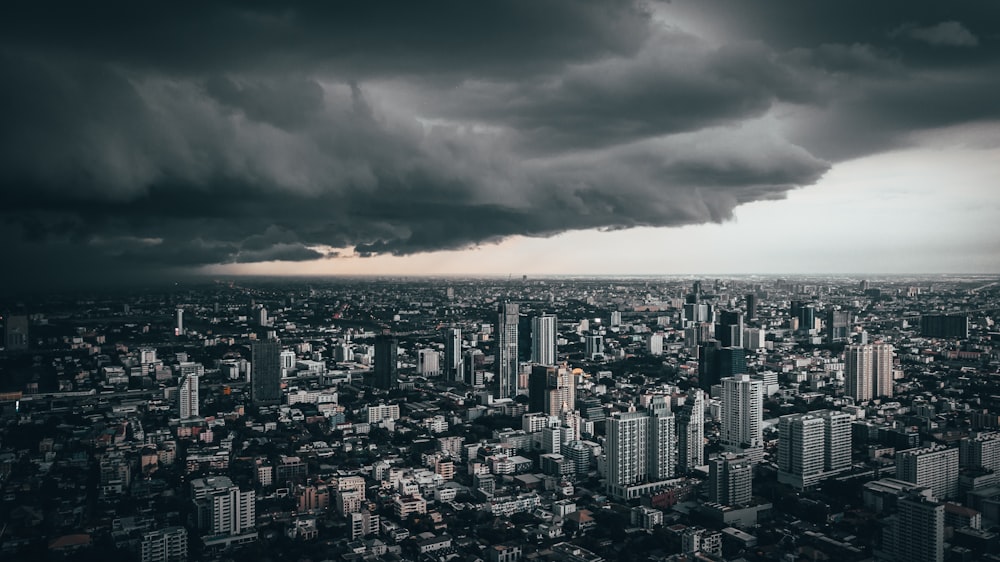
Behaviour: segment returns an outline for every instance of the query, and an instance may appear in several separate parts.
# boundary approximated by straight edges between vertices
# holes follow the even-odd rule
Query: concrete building
[[[845,394],[858,402],[866,401],[878,397],[893,397],[893,375],[892,370],[894,349],[890,344],[859,344],[847,346],[845,350]]]
[[[753,467],[750,459],[744,456],[727,453],[709,460],[708,496],[710,501],[719,504],[729,506],[738,506],[750,504],[752,496],[752,479]]]
[[[462,336],[461,330],[457,328],[447,328],[444,332],[444,366],[443,371],[448,380],[454,381],[458,381],[462,380],[463,369]]]
[[[575,379],[571,370],[565,365],[556,366],[534,365],[531,371],[528,384],[529,398],[529,412],[540,412],[550,416],[559,416],[566,412],[570,412],[576,410],[576,397]]]
[[[808,413],[783,416],[779,419],[778,474],[779,481],[800,489],[812,487],[825,478],[851,467],[851,417],[846,413],[826,411],[817,411]]]
[[[496,331],[494,375],[495,397],[500,398],[514,398],[518,392],[518,374],[519,368],[518,349],[519,305],[515,303],[503,302],[498,305],[498,319]]]
[[[192,418],[198,417],[200,413],[199,404],[199,376],[195,374],[190,374],[185,376],[181,380],[179,390],[179,415],[182,420]]]
[[[960,443],[960,466],[971,468],[983,468],[1000,474],[1000,432],[981,432],[962,439]]]
[[[956,498],[958,491],[959,469],[959,449],[942,446],[911,449],[896,452],[896,478],[908,482],[931,489],[935,499],[942,500]]]
[[[398,381],[398,340],[394,337],[388,334],[382,334],[375,337],[374,364],[374,387],[385,390],[389,390],[397,387]]]
[[[227,476],[199,478],[191,481],[191,494],[195,507],[195,519],[197,527],[202,530],[210,537],[220,537],[228,543],[232,538],[239,542],[256,539],[256,503],[254,490],[242,491]]]
[[[704,425],[705,393],[699,389],[691,389],[686,397],[685,402],[677,416],[678,456],[677,463],[680,471],[687,472],[704,464]]]
[[[188,559],[188,534],[186,528],[179,526],[174,526],[143,533],[140,545],[140,562],[182,562]]]
[[[935,501],[922,493],[911,493],[897,501],[897,513],[888,519],[883,531],[883,542],[884,558],[894,562],[944,562],[944,547],[945,505]]]
[[[543,365],[554,365],[557,360],[557,317],[548,313],[541,316],[532,318],[532,339],[531,362]]]
[[[254,342],[251,346],[251,392],[254,405],[270,405],[279,404],[281,399],[281,389],[280,344],[276,339],[266,341]]]
[[[440,360],[440,355],[436,350],[430,349],[422,349],[418,351],[418,371],[422,376],[435,377],[441,375]]]
[[[759,450],[763,445],[763,382],[746,374],[742,374],[722,379],[721,422],[721,442],[727,451],[740,453]]]

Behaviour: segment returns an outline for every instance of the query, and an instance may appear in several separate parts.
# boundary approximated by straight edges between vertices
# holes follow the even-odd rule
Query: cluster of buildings
[[[145,561],[228,558],[247,553],[282,552],[300,558],[359,560],[677,560],[991,560],[1000,552],[1000,403],[996,284],[978,279],[787,279],[671,280],[642,279],[379,281],[275,285],[215,284],[172,292],[5,303],[0,367],[0,553],[19,558],[108,551]]]

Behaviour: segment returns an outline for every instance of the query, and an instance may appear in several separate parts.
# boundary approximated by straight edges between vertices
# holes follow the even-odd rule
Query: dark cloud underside
[[[4,284],[31,284],[42,278],[155,276],[208,264],[331,259],[344,249],[366,255],[462,248],[497,241],[511,235],[546,236],[573,229],[684,225],[727,220],[740,203],[783,197],[790,190],[816,182],[833,162],[907,145],[914,132],[1000,118],[993,92],[1000,91],[995,2],[864,4],[866,17],[838,3],[763,2],[739,9],[727,0],[666,4],[524,0],[511,2],[237,3],[28,3],[4,8],[0,24],[0,234],[5,238],[4,262],[19,264],[20,277],[6,276]],[[699,32],[698,21],[716,22],[717,34]]]

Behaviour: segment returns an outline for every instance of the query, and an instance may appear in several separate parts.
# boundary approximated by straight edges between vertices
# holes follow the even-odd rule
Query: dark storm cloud
[[[833,162],[906,145],[915,131],[1000,118],[991,94],[1000,88],[992,5],[982,3],[874,5],[864,17],[823,4],[768,2],[735,12],[727,1],[648,5],[629,2],[323,3],[182,3],[153,9],[133,3],[36,3],[6,10],[0,22],[0,222],[7,260],[20,262],[26,277],[60,278],[71,271],[122,277],[211,264],[310,260],[337,256],[338,249],[397,254],[468,247],[513,235],[546,236],[573,229],[670,226],[727,220],[740,203],[780,197],[821,177]],[[702,34],[671,10],[723,23],[721,37]]]

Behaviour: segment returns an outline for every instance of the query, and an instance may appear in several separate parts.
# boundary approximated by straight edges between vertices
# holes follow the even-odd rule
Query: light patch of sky
[[[466,250],[433,252],[408,256],[346,257],[299,263],[264,263],[210,267],[211,273],[322,275],[508,275],[573,274],[882,273],[1000,273],[1000,192],[996,184],[1000,174],[1000,147],[994,145],[971,148],[943,141],[940,146],[930,146],[868,157],[835,165],[817,184],[791,192],[786,199],[748,203],[735,209],[733,221],[673,228],[639,228],[606,232],[591,230],[566,232],[549,238],[511,237],[499,243]]]

